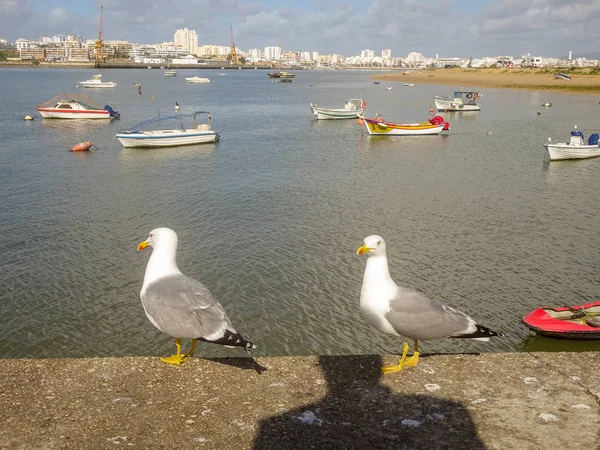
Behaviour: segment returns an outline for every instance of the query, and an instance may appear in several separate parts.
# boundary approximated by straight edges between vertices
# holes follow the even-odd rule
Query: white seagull
[[[138,246],[138,252],[149,246],[154,248],[147,265],[140,297],[146,314],[151,323],[161,331],[176,338],[177,354],[160,359],[169,364],[179,365],[191,357],[197,340],[233,347],[242,347],[249,352],[255,345],[241,336],[232,325],[222,306],[202,283],[182,274],[176,265],[176,256],[178,239],[176,233],[168,228],[158,228],[151,231],[147,240],[141,242]],[[193,339],[188,354],[181,354],[181,338]]]
[[[397,365],[382,366],[383,373],[399,372],[405,367],[415,367],[419,361],[418,340],[432,340],[444,338],[465,338],[488,341],[490,336],[502,336],[502,334],[480,325],[463,313],[429,298],[413,289],[397,286],[390,276],[388,266],[385,241],[377,234],[364,238],[364,245],[357,249],[358,256],[364,253],[368,255],[360,297],[360,306],[362,314],[369,323],[380,331],[397,336],[413,339],[415,348],[412,356],[407,359],[409,346],[405,341],[402,356]]]

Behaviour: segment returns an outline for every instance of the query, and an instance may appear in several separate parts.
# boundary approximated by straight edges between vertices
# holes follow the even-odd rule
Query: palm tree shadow
[[[322,400],[266,419],[260,422],[258,433],[253,446],[253,450],[278,449],[458,449],[478,450],[486,448],[478,436],[469,412],[459,403],[425,395],[405,395],[396,393],[380,383],[382,359],[379,355],[360,356],[320,356],[319,362],[328,385],[329,390]]]

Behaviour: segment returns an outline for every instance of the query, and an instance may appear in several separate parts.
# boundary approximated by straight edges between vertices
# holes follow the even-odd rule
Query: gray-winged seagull
[[[401,371],[405,367],[415,367],[419,361],[418,340],[432,340],[444,338],[464,338],[488,341],[490,336],[502,336],[502,334],[480,325],[463,313],[429,298],[423,294],[412,289],[396,286],[389,273],[385,242],[380,236],[374,235],[365,238],[364,243],[357,251],[358,256],[364,253],[368,255],[360,297],[360,306],[363,316],[372,326],[385,333],[413,339],[415,348],[412,356],[407,359],[409,346],[405,341],[402,356],[397,365],[382,366],[382,372],[389,373]]]
[[[158,228],[151,231],[147,240],[141,242],[138,246],[138,252],[151,245],[154,249],[146,267],[143,285],[140,294],[141,301],[147,316],[151,323],[163,332],[176,338],[177,354],[160,359],[169,364],[179,365],[191,357],[197,340],[233,347],[242,347],[247,351],[257,346],[245,339],[235,330],[221,305],[203,284],[182,274],[176,265],[176,256],[178,239],[176,233],[168,228]],[[193,339],[188,354],[181,354],[181,338]]]

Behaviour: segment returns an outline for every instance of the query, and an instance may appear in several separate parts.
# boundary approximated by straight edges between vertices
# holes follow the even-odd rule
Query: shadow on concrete
[[[246,358],[238,357],[220,357],[218,358],[202,358],[210,361],[247,370],[255,370],[259,375],[268,369],[261,365],[252,357],[244,357]]]
[[[322,400],[261,421],[253,449],[391,449],[462,449],[477,450],[486,448],[480,440],[470,415],[464,406],[458,403],[425,395],[402,395],[381,384],[381,373],[382,357],[375,355],[362,356],[320,356],[319,361],[329,390]],[[401,378],[402,372],[385,376]]]

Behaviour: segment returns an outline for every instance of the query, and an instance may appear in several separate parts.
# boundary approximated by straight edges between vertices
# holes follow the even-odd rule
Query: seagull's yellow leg
[[[188,355],[184,354],[181,353],[181,343],[179,338],[177,338],[176,341],[177,354],[173,355],[169,357],[165,357],[161,358],[161,362],[162,361],[169,364],[175,365],[179,365],[183,363],[188,360]]]
[[[404,344],[402,356],[400,360],[398,361],[398,365],[386,365],[381,367],[381,371],[385,374],[397,372],[403,371],[402,370],[404,366],[407,353],[409,348],[408,343],[405,342]]]
[[[189,357],[193,357],[193,354],[196,343],[196,340],[194,339],[192,339],[191,344],[189,351],[186,356],[189,358]]]
[[[414,367],[418,364],[419,358],[418,344],[418,340],[414,340],[414,350],[413,354],[410,358],[406,359],[404,363],[404,367]]]

